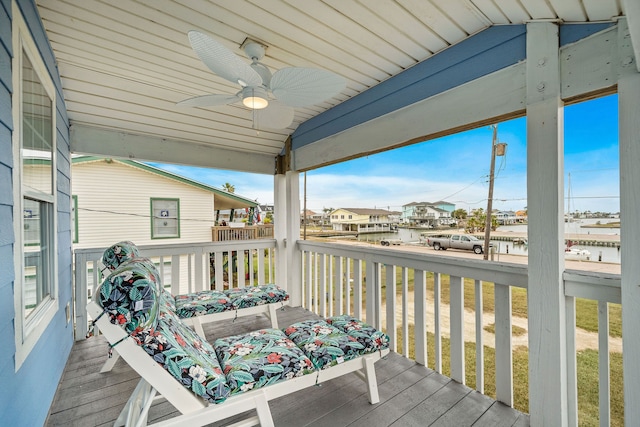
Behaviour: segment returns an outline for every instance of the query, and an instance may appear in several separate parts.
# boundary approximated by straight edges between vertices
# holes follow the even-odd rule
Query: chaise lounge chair
[[[297,323],[281,330],[276,328],[264,329],[241,335],[217,339],[213,345],[197,334],[180,319],[145,260],[134,259],[121,265],[109,275],[87,307],[89,314],[112,347],[116,348],[124,360],[141,376],[141,380],[118,417],[115,425],[146,425],[150,408],[158,393],[180,412],[178,416],[154,425],[202,425],[225,419],[253,409],[257,413],[240,425],[274,426],[268,401],[352,372],[360,374],[367,384],[369,401],[373,404],[379,402],[374,363],[389,352],[387,335],[349,316],[340,316],[324,320],[311,320]]]
[[[265,314],[270,320],[272,328],[278,328],[276,310],[289,304],[289,296],[286,291],[274,284],[228,289],[223,291],[209,290],[173,296],[162,285],[160,288],[166,302],[174,306],[174,311],[185,323],[193,328],[201,337],[206,338],[203,327],[206,323],[252,315]],[[123,241],[115,244],[105,250],[101,261],[108,272],[112,272],[121,265],[136,259],[142,259],[143,263],[159,281],[160,275],[154,264],[150,261],[140,257],[140,253],[136,245],[129,241]],[[100,371],[105,372],[110,371],[118,360],[117,354],[107,360]]]

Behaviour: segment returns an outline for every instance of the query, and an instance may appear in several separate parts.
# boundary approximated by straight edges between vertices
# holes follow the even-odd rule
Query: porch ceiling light
[[[265,109],[268,105],[267,93],[266,90],[260,87],[246,87],[242,89],[242,101],[245,106],[252,109]]]

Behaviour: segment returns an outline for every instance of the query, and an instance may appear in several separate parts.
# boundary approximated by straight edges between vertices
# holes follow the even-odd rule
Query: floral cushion
[[[233,394],[269,385],[283,380],[301,376],[313,372],[312,362],[280,329],[264,329],[246,334],[222,338],[215,341],[214,346],[224,372],[227,377],[228,384]]]
[[[130,333],[134,331],[154,326],[157,319],[158,306],[157,289],[157,278],[149,272],[148,268],[140,263],[127,263],[114,270],[103,282],[98,291],[97,302],[111,318],[111,322],[122,325],[125,330]]]
[[[231,301],[234,308],[237,309],[252,307],[265,304],[281,302],[287,301],[290,298],[286,291],[274,284],[269,284],[264,286],[254,287],[235,288],[225,291],[225,293]]]
[[[377,336],[371,341],[372,345],[362,344],[358,338],[343,331],[323,320],[311,320],[296,323],[285,329],[285,334],[299,347],[305,352],[317,369],[325,369],[340,363],[383,348],[382,343],[389,341]],[[378,347],[374,347],[373,343],[377,343],[381,343]]]
[[[108,269],[113,271],[123,263],[139,257],[139,252],[135,244],[129,241],[123,241],[115,244],[105,250],[102,257],[102,262]]]
[[[382,332],[363,322],[354,317],[347,315],[343,315],[341,316],[336,316],[326,319],[327,322],[342,331],[347,333],[351,337],[357,339],[359,343],[364,346],[364,352],[368,353],[388,348],[389,340],[388,336]]]
[[[165,312],[160,318],[156,328],[150,328],[138,332],[133,337],[152,358],[162,366],[184,386],[196,394],[213,403],[219,403],[223,401],[229,396],[230,390],[215,352],[209,343],[205,341],[192,330],[169,312]]]
[[[230,299],[222,292],[211,290],[207,290],[196,293],[192,293],[175,296],[175,310],[177,315],[182,318],[188,318],[203,315],[217,313],[234,309]]]

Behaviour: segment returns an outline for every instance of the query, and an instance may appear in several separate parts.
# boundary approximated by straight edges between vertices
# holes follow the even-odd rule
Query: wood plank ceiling
[[[210,144],[218,148],[270,155],[280,154],[286,139],[300,123],[350,98],[492,25],[518,24],[535,19],[559,19],[566,22],[586,22],[609,21],[624,13],[620,0],[255,0],[37,0],[39,11],[58,62],[70,123],[201,144]],[[207,108],[176,107],[176,102],[194,96],[212,93],[235,94],[239,88],[208,70],[191,49],[186,34],[193,28],[210,35],[249,63],[239,47],[247,37],[264,42],[268,47],[263,62],[274,71],[289,66],[325,68],[347,79],[347,87],[335,98],[309,108],[296,108],[294,122],[289,128],[277,131],[253,129],[252,112],[239,104]]]

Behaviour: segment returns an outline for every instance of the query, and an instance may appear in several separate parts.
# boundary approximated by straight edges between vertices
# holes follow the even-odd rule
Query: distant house
[[[307,209],[305,212],[304,209],[301,213],[301,220],[303,224],[305,220],[306,218],[307,224],[311,224],[318,225],[322,224],[323,215]]]
[[[352,231],[360,233],[375,232],[385,232],[394,230],[399,222],[398,213],[386,210],[380,209],[352,208],[339,208],[331,212],[330,216],[330,220],[333,230],[340,231]]]
[[[456,206],[447,202],[440,201],[435,203],[427,202],[412,202],[403,206],[402,217],[403,222],[418,226],[427,227],[447,226],[455,222],[451,214]]]
[[[433,206],[437,208],[448,212],[451,213],[455,210],[455,204],[450,203],[445,201],[437,201],[432,204]]]
[[[494,211],[493,213],[492,211],[492,216],[496,217],[497,220],[499,224],[504,225],[514,224],[518,222],[518,218],[515,211]]]
[[[211,227],[215,225],[216,210],[227,209],[242,209],[255,207],[257,203],[247,198],[132,160],[122,160],[83,156],[72,159],[73,226],[73,248],[104,247],[121,240],[132,240],[138,245],[166,243],[185,243],[211,241]]]
[[[527,222],[528,217],[527,210],[517,210],[516,213],[517,222],[522,223]]]

